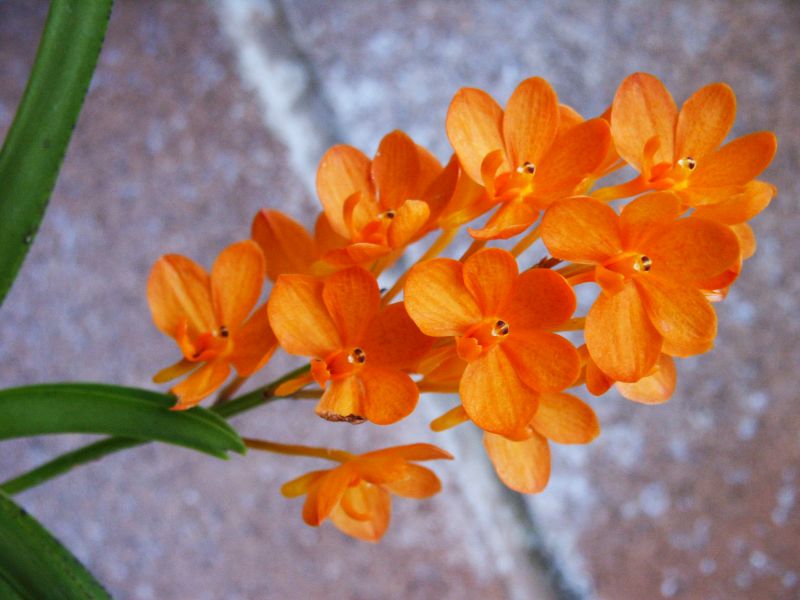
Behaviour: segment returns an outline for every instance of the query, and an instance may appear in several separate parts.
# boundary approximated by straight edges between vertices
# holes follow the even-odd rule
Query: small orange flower
[[[407,314],[403,303],[392,304],[379,311],[380,297],[376,278],[360,267],[350,267],[334,274],[323,280],[303,275],[280,275],[269,300],[269,320],[281,345],[288,353],[312,357],[310,374],[301,384],[314,379],[325,391],[317,407],[317,413],[326,419],[359,422],[366,420],[379,424],[394,423],[412,412],[418,400],[419,390],[407,373],[429,349],[433,340],[422,334]]]
[[[551,463],[549,441],[564,444],[588,444],[600,434],[600,425],[594,412],[590,406],[573,395],[562,393],[541,394],[539,401],[539,407],[523,434],[511,439],[491,433],[484,433],[484,446],[500,479],[510,488],[522,493],[537,493],[543,491],[549,480]]]
[[[346,534],[365,541],[376,542],[383,536],[388,527],[391,513],[391,494],[411,498],[427,498],[439,492],[441,488],[440,481],[432,471],[413,462],[438,459],[453,459],[452,455],[431,444],[414,444],[388,448],[352,457],[336,468],[311,472],[285,484],[281,490],[285,497],[307,496],[303,509],[303,519],[309,525],[317,527],[329,517],[334,525]]]
[[[621,157],[640,173],[638,178],[626,184],[598,190],[593,196],[605,200],[638,194],[647,190],[672,190],[679,194],[684,203],[690,206],[698,206],[720,202],[742,192],[742,188],[755,179],[772,161],[778,145],[772,132],[756,132],[737,139],[720,148],[734,122],[736,106],[735,94],[726,84],[716,83],[705,86],[688,98],[679,112],[669,90],[655,77],[645,73],[634,73],[623,80],[614,98],[611,115],[611,130],[615,146]]]
[[[609,124],[603,119],[584,121],[571,109],[559,107],[557,96],[551,86],[542,78],[531,78],[524,81],[515,89],[504,111],[491,96],[479,89],[465,88],[459,91],[452,100],[446,119],[447,134],[466,173],[475,181],[484,185],[490,198],[502,205],[481,230],[470,230],[471,235],[478,239],[507,238],[520,233],[536,221],[539,211],[556,199],[574,194],[583,181],[599,167],[607,156],[610,140]]]
[[[317,189],[325,213],[334,232],[348,241],[347,247],[325,253],[324,258],[331,263],[343,265],[363,264],[402,248],[425,233],[431,212],[426,195],[441,192],[435,187],[429,192],[443,168],[432,154],[416,144],[404,132],[394,131],[382,139],[375,158],[371,161],[360,151],[350,146],[342,145],[334,146],[326,152],[320,163],[317,174]]]
[[[184,355],[182,360],[154,376],[155,383],[166,382],[191,372],[190,376],[170,390],[179,398],[174,409],[185,409],[194,406],[221,386],[229,376],[231,364],[241,377],[249,376],[267,362],[278,344],[268,322],[266,304],[249,316],[260,296],[265,274],[264,257],[258,246],[250,240],[233,244],[222,252],[213,265],[210,277],[203,268],[191,260],[180,255],[167,255],[160,258],[153,267],[148,282],[147,296],[154,322],[163,333],[175,339]]]
[[[463,405],[470,418],[484,430],[514,437],[527,426],[536,411],[538,397],[541,393],[561,391],[573,383],[580,373],[580,363],[576,350],[567,340],[551,331],[569,319],[575,308],[575,295],[561,275],[547,269],[535,269],[519,274],[515,259],[508,251],[493,248],[479,251],[462,263],[448,259],[435,259],[417,265],[410,272],[405,285],[405,301],[408,313],[424,333],[437,337],[455,336],[457,353],[467,364],[459,385]]]
[[[564,199],[552,205],[543,218],[542,237],[547,248],[557,258],[594,266],[585,279],[595,281],[604,289],[586,316],[585,337],[589,353],[601,370],[616,381],[635,382],[650,374],[662,352],[674,356],[687,356],[704,352],[711,348],[716,334],[716,315],[702,291],[710,281],[724,273],[739,260],[740,250],[736,235],[727,226],[694,217],[679,219],[682,212],[680,200],[672,193],[656,192],[642,197],[628,204],[619,216],[606,204],[588,197]]]

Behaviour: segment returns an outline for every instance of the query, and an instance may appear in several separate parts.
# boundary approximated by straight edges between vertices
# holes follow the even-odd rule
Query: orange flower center
[[[471,361],[476,359],[484,354],[497,344],[502,343],[509,334],[510,330],[509,324],[505,321],[501,319],[489,319],[471,327],[463,336],[456,338],[456,347],[458,355],[464,360]]]
[[[506,202],[516,200],[525,201],[534,194],[535,188],[535,182],[536,166],[530,162],[526,162],[519,166],[512,172],[502,173],[495,178],[495,199],[499,202]]]
[[[360,241],[384,246],[388,246],[388,231],[389,227],[396,215],[395,210],[389,210],[380,214],[374,219],[365,225],[358,236]]]
[[[360,370],[362,366],[366,363],[367,358],[364,350],[358,347],[348,349],[342,349],[334,352],[323,359],[313,359],[311,363],[311,373],[317,383],[323,387],[328,380],[335,380],[344,378]]]
[[[636,252],[625,252],[614,257],[603,263],[604,268],[622,275],[627,279],[636,274],[644,273],[650,271],[652,267],[652,260],[646,255]]]
[[[189,334],[185,329],[178,334],[178,341],[186,359],[192,362],[202,362],[211,360],[218,357],[223,357],[231,353],[233,346],[229,331],[225,325],[220,325],[218,329],[198,334],[192,339]]]

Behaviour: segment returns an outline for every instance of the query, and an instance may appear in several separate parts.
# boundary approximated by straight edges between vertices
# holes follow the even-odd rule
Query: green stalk
[[[27,86],[0,154],[0,305],[8,293],[29,249],[43,217],[97,61],[111,12],[112,0],[53,0]]]

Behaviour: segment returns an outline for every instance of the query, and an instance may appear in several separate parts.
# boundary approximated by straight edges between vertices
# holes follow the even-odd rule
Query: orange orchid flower
[[[597,282],[603,289],[585,319],[585,340],[591,357],[601,370],[616,381],[633,383],[650,374],[662,352],[674,356],[688,356],[710,350],[716,333],[716,314],[702,292],[707,282],[722,274],[739,260],[740,250],[737,238],[731,229],[715,222],[693,217],[678,219],[683,212],[679,198],[668,192],[656,192],[637,199],[627,205],[619,216],[608,205],[586,196],[561,200],[553,204],[542,219],[542,239],[554,257],[595,267],[586,271],[585,280]]]
[[[433,340],[422,334],[407,314],[403,303],[392,304],[379,311],[380,297],[376,278],[360,267],[351,267],[337,272],[324,280],[304,275],[280,275],[273,289],[269,304],[269,319],[279,343],[288,353],[312,357],[310,374],[296,384],[301,385],[314,380],[325,390],[316,409],[318,414],[326,419],[359,422],[366,420],[383,425],[394,423],[410,414],[418,401],[419,389],[407,373],[429,349]]]
[[[734,122],[736,107],[734,92],[725,83],[714,83],[701,88],[688,98],[679,111],[669,91],[656,77],[645,73],[635,73],[624,79],[617,91],[612,105],[611,128],[614,144],[621,157],[640,173],[639,177],[628,183],[599,190],[592,196],[605,200],[635,195],[648,190],[674,190],[688,206],[698,206],[720,202],[743,192],[742,188],[755,179],[772,161],[777,148],[776,136],[770,132],[756,132],[737,139],[721,147]]]
[[[437,337],[455,337],[457,355],[468,363],[460,380],[459,388],[464,408],[471,419],[484,430],[508,436],[519,435],[535,414],[540,393],[560,391],[572,384],[579,375],[580,363],[576,350],[567,340],[551,331],[569,319],[575,308],[575,295],[562,275],[546,269],[535,269],[519,274],[516,261],[508,251],[492,248],[476,252],[463,263],[449,259],[436,259],[418,264],[410,271],[404,290],[406,307],[410,316],[425,334]]]
[[[430,470],[414,462],[439,459],[453,459],[452,455],[430,444],[413,444],[383,449],[355,456],[341,456],[342,464],[334,469],[310,472],[285,484],[281,489],[283,495],[290,498],[307,495],[303,510],[303,519],[310,526],[318,526],[329,517],[333,524],[345,534],[365,541],[376,542],[383,536],[388,527],[391,513],[391,494],[403,497],[419,499],[430,497],[440,491],[441,485],[437,476]]]
[[[247,377],[262,367],[269,359],[277,346],[277,341],[270,328],[265,304],[250,315],[260,296],[265,274],[264,257],[258,246],[250,240],[233,244],[224,250],[215,261],[210,275],[200,266],[188,258],[178,255],[164,255],[155,263],[148,279],[147,296],[154,322],[161,331],[175,340],[183,353],[183,360],[163,370],[153,378],[156,383],[166,382],[191,372],[189,376],[170,390],[179,399],[174,409],[188,409],[221,387],[228,377],[233,366],[240,377]]]
[[[522,493],[537,493],[544,490],[549,480],[551,466],[549,442],[565,444],[588,444],[600,434],[600,427],[597,417],[590,406],[575,396],[564,393],[549,393],[540,395],[538,409],[523,433],[512,439],[488,432],[484,434],[484,445],[498,476],[509,488]]]
[[[602,119],[581,120],[578,114],[566,108],[560,109],[555,91],[544,79],[536,77],[525,80],[515,89],[504,111],[491,96],[479,89],[463,88],[455,95],[449,108],[446,121],[447,134],[465,172],[475,181],[484,185],[490,198],[502,205],[482,229],[469,231],[474,238],[484,240],[510,237],[522,232],[537,220],[539,212],[557,198],[573,195],[586,178],[598,168],[606,157],[610,143],[609,123]]]
[[[317,190],[332,230],[349,242],[346,247],[326,253],[324,259],[335,264],[348,265],[363,264],[401,249],[425,233],[431,212],[427,197],[442,192],[436,186],[429,190],[443,170],[436,158],[401,131],[394,131],[383,138],[372,162],[360,151],[348,145],[337,145],[327,151],[320,162],[317,174]]]

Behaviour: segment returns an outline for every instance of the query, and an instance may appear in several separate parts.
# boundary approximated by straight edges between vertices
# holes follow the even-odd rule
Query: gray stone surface
[[[679,390],[665,407],[642,407],[612,396],[593,401],[605,429],[591,447],[556,449],[553,481],[545,493],[527,501],[546,552],[554,556],[569,588],[596,598],[796,598],[800,593],[800,520],[797,503],[800,456],[800,420],[797,409],[800,313],[798,182],[800,79],[800,5],[772,0],[755,3],[715,0],[681,3],[577,0],[566,2],[285,2],[285,23],[278,4],[229,1],[212,6],[194,3],[117,2],[98,70],[41,233],[2,311],[7,326],[0,330],[0,385],[48,380],[90,379],[145,386],[151,373],[174,358],[175,350],[151,327],[142,290],[151,261],[166,251],[181,252],[207,264],[224,245],[247,234],[251,215],[263,205],[278,206],[307,221],[314,205],[306,186],[320,145],[295,133],[314,126],[320,139],[352,142],[371,154],[384,133],[400,127],[445,159],[449,152],[442,122],[452,94],[461,86],[481,86],[503,102],[522,78],[540,74],[551,81],[563,100],[589,115],[603,111],[622,77],[641,69],[660,75],[679,100],[709,81],[731,83],[740,101],[735,134],[770,128],[779,134],[779,154],[766,176],[780,187],[780,196],[754,224],[761,245],[728,300],[719,306],[720,336],[714,353],[679,363]],[[541,597],[523,559],[502,542],[525,545],[524,521],[492,487],[469,435],[450,435],[441,443],[468,460],[438,467],[448,491],[428,503],[398,502],[393,528],[378,548],[348,540],[329,527],[313,530],[301,524],[298,504],[276,494],[279,483],[314,464],[259,455],[223,462],[156,445],[107,459],[21,496],[21,501],[73,548],[119,598],[392,598]],[[246,434],[333,444],[353,449],[412,440],[433,441],[422,413],[391,429],[322,427],[306,405],[272,405],[236,422]],[[43,3],[5,2],[0,7],[0,133],[8,126],[26,78],[46,8]],[[5,444],[0,475],[11,475],[81,441],[57,438]],[[241,16],[250,10],[262,18],[245,31]],[[260,50],[273,59],[260,66],[245,57]],[[286,363],[275,363],[266,375],[279,373]],[[270,97],[269,84],[288,93]],[[297,115],[289,128],[280,116]]]

